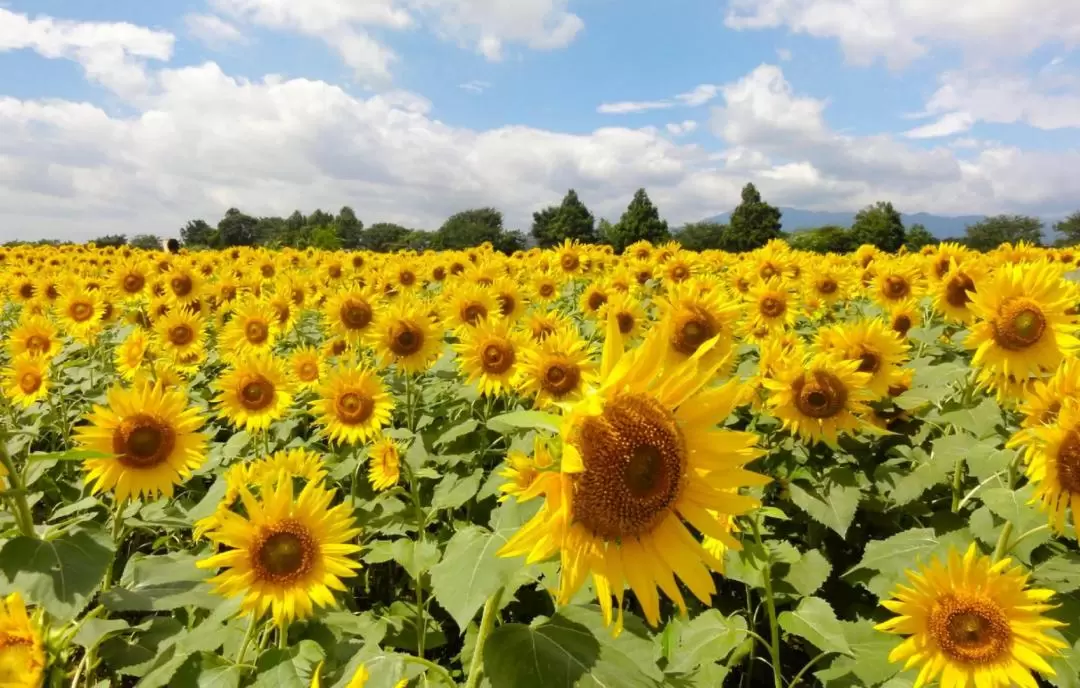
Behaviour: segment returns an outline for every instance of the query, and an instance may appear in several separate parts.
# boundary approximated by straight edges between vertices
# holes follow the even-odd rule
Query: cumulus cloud
[[[675,95],[672,99],[641,101],[622,101],[602,104],[598,106],[597,112],[603,114],[625,114],[672,108],[677,106],[696,107],[706,104],[715,98],[719,92],[720,87],[713,84],[702,84],[689,91]]]
[[[190,34],[209,47],[219,49],[229,44],[237,43],[242,44],[247,42],[246,37],[237,27],[216,15],[210,14],[190,14],[185,17],[185,23]]]
[[[681,136],[695,131],[698,127],[698,123],[693,120],[687,120],[680,122],[674,122],[666,124],[665,128],[672,136]]]
[[[1080,128],[1080,81],[1073,77],[1048,74],[1032,77],[1010,74],[964,71],[952,71],[941,75],[940,86],[927,102],[926,111],[932,114],[947,113],[944,118],[967,115],[976,120],[1004,124],[1024,123],[1042,129]]]
[[[914,128],[905,132],[905,136],[916,139],[945,137],[968,131],[976,120],[969,112],[950,112],[931,123]]]

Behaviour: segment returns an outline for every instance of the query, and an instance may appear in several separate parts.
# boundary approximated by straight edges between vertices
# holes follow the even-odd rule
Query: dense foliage
[[[1074,524],[1080,504],[1080,301],[1072,250],[1009,244],[984,254],[951,242],[893,254],[865,244],[848,255],[803,252],[775,239],[741,254],[635,241],[618,256],[609,246],[564,241],[548,249],[495,251],[502,215],[487,208],[448,219],[439,241],[466,234],[490,243],[464,250],[377,252],[235,246],[221,251],[145,251],[120,245],[0,248],[0,686],[477,686],[870,687],[1030,685],[1080,686],[1080,557]],[[588,226],[571,200],[538,221],[543,237]],[[643,191],[619,224],[659,234],[659,219]],[[778,219],[751,196],[740,221],[774,233]],[[890,208],[875,207],[864,231],[897,239]],[[218,230],[249,237],[257,224],[234,212]],[[385,225],[386,245],[408,240]],[[341,215],[318,218],[320,227],[341,226]],[[362,246],[377,224],[353,236]],[[208,229],[192,222],[186,241]]]

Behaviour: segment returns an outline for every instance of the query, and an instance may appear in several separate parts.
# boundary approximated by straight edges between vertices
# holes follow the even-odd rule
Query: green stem
[[[417,664],[423,666],[429,670],[434,672],[449,686],[456,688],[456,683],[453,678],[447,670],[439,664],[423,658],[407,655],[402,657],[404,662]]]
[[[770,646],[771,662],[773,670],[775,688],[784,688],[780,660],[780,651],[779,628],[778,624],[771,578],[771,557],[765,547],[761,537],[757,514],[755,514],[751,521],[753,533],[757,543],[765,554],[766,560],[763,572],[763,580],[765,591],[765,601],[769,619],[770,633]]]
[[[0,463],[6,471],[11,489],[6,495],[12,506],[12,512],[21,535],[32,538],[37,538],[32,514],[26,496],[26,490],[21,475],[16,469],[13,462],[6,449],[6,432],[0,435]]]
[[[482,672],[482,656],[484,645],[494,626],[502,596],[505,588],[500,588],[486,601],[482,615],[481,622],[475,644],[465,688],[477,688]]]
[[[954,475],[952,485],[952,504],[951,509],[952,513],[958,513],[962,500],[963,473],[965,461],[962,456],[957,458],[954,471]]]
[[[249,622],[242,644],[234,662],[236,664],[241,664],[254,637],[257,626],[257,617],[255,613],[252,613]]]
[[[278,649],[285,650],[288,646],[288,634],[289,624],[288,620],[284,620],[278,628]]]
[[[992,562],[998,562],[1006,555],[1010,548],[1009,540],[1013,530],[1013,525],[1011,521],[1006,521],[999,536],[993,555]]]
[[[120,546],[123,535],[124,521],[123,517],[124,501],[116,501],[112,519],[111,538],[116,550],[107,567],[105,575],[102,582],[102,592],[106,592],[111,587],[115,564],[117,558],[120,552]]]
[[[407,421],[407,426],[411,432],[415,432],[414,411],[412,383],[412,375],[408,372],[404,372],[405,382],[405,389]]]
[[[813,666],[832,653],[830,652],[822,652],[809,661],[796,675],[789,684],[789,688],[792,688],[798,684],[803,677]]]

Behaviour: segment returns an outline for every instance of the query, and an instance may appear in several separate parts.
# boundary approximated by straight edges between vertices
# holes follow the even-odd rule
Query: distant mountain
[[[816,211],[782,207],[782,226],[784,231],[791,232],[831,225],[850,227],[854,221],[856,212],[830,211]],[[985,216],[970,215],[966,216],[944,216],[925,213],[903,214],[903,220],[906,227],[921,223],[936,237],[941,239],[960,237],[964,235],[965,226],[981,221]],[[705,219],[712,222],[726,223],[730,221],[730,212]]]

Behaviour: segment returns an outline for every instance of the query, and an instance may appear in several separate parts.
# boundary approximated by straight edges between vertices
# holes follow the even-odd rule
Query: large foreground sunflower
[[[132,389],[117,386],[110,389],[107,395],[108,406],[95,406],[88,417],[90,424],[76,428],[76,436],[83,448],[107,455],[101,458],[86,459],[83,464],[87,483],[93,482],[93,493],[113,489],[118,502],[133,496],[155,498],[161,495],[172,497],[174,486],[183,482],[206,458],[206,437],[197,432],[205,420],[196,407],[188,407],[186,395],[181,391],[165,389],[161,384],[141,384]]]
[[[46,658],[41,631],[29,617],[23,600],[18,591],[4,597],[0,597],[0,688],[37,688],[42,685]]]
[[[246,486],[240,489],[241,500],[247,512],[246,517],[231,511],[218,514],[219,524],[207,533],[209,540],[227,549],[197,563],[200,568],[224,570],[210,580],[219,593],[227,597],[243,596],[242,611],[261,617],[269,610],[276,624],[283,625],[295,618],[305,618],[313,615],[315,607],[336,606],[332,590],[345,591],[341,578],[353,577],[360,564],[350,557],[362,549],[351,542],[359,533],[348,505],[329,506],[335,494],[317,481],[308,482],[299,495],[294,497],[292,477],[284,477],[275,483],[265,482],[257,499]]]
[[[624,355],[617,343],[617,321],[609,317],[607,342],[602,359],[602,383],[575,405],[563,423],[561,460],[540,476],[537,491],[545,494],[545,505],[500,549],[500,556],[526,556],[531,563],[559,553],[561,560],[558,600],[565,605],[591,574],[606,624],[612,623],[612,595],[619,610],[616,630],[621,629],[624,588],[629,583],[651,625],[660,623],[659,587],[685,611],[685,603],[675,579],[679,579],[708,606],[715,589],[710,570],[720,571],[722,563],[706,551],[695,533],[720,538],[737,548],[722,520],[728,515],[747,513],[758,505],[757,500],[737,493],[738,487],[768,483],[768,478],[743,469],[759,455],[754,434],[717,429],[731,412],[738,393],[737,382],[703,390],[715,370],[702,368],[697,357],[675,366],[663,366],[666,342],[656,329],[634,353]]]
[[[890,662],[905,662],[905,668],[921,667],[914,686],[919,688],[940,677],[942,688],[1002,688],[1014,685],[1037,688],[1031,670],[1050,675],[1055,674],[1044,658],[1058,653],[1066,644],[1046,634],[1046,630],[1065,625],[1042,615],[1053,606],[1046,603],[1054,593],[1050,590],[1025,588],[1029,573],[1007,559],[994,564],[989,557],[979,555],[973,543],[962,557],[953,549],[944,565],[938,558],[920,571],[907,571],[909,585],[900,585],[883,606],[899,615],[875,627],[880,630],[909,637],[889,654]]]

